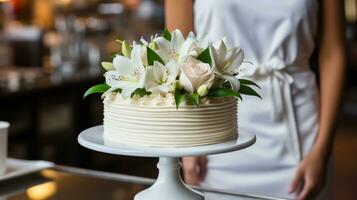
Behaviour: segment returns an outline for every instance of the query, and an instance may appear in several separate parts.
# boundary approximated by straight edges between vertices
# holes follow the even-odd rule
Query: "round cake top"
[[[170,93],[164,94],[166,95],[158,94],[153,94],[147,95],[142,97],[138,95],[135,95],[130,98],[123,98],[122,95],[121,95],[117,93],[114,92],[107,94],[104,99],[104,103],[108,103],[124,105],[152,107],[152,106],[159,107],[176,107],[174,95]],[[221,98],[223,97],[217,98],[204,97],[200,99],[200,107],[224,103],[234,101],[236,101],[236,98],[232,97]],[[188,101],[183,101],[180,106],[196,108],[197,106],[192,104]]]

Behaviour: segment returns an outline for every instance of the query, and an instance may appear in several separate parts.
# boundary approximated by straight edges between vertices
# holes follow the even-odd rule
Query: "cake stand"
[[[244,132],[240,132],[238,139],[223,143],[211,145],[192,147],[169,148],[155,147],[140,147],[124,145],[110,146],[104,145],[103,136],[103,125],[97,126],[87,129],[80,133],[77,141],[84,147],[97,151],[117,155],[121,155],[143,157],[159,157],[159,161],[157,166],[159,170],[159,174],[157,180],[152,186],[136,195],[134,199],[139,200],[203,200],[204,196],[199,192],[188,188],[182,181],[179,170],[181,166],[179,159],[179,157],[190,156],[198,156],[216,154],[239,150],[250,146],[254,144],[256,140],[256,138],[254,134]]]

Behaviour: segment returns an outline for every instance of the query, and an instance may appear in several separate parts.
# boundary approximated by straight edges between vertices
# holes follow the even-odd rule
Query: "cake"
[[[243,50],[238,47],[230,47],[223,39],[213,42],[209,42],[205,39],[199,40],[192,32],[186,37],[178,30],[171,32],[165,30],[161,36],[154,35],[149,42],[142,38],[138,41],[134,41],[131,45],[125,41],[116,40],[121,44],[121,51],[115,55],[111,62],[102,62],[102,66],[106,71],[104,75],[105,83],[93,86],[87,90],[84,97],[96,93],[101,93],[104,102],[103,139],[106,145],[125,145],[147,147],[190,147],[222,143],[238,138],[237,117],[237,102],[244,95],[260,96],[252,87],[260,87],[250,80],[240,78],[240,74],[253,74],[256,70],[250,62],[245,62]]]
[[[129,99],[124,99],[118,94],[113,93],[104,98],[104,141],[106,145],[113,146],[123,144],[136,146],[159,147],[188,147],[213,144],[229,141],[237,138],[237,100],[234,98],[206,98],[201,100],[200,108],[193,105],[182,105],[177,109],[174,101],[173,96],[162,97],[161,95],[152,95],[142,98],[138,97]]]

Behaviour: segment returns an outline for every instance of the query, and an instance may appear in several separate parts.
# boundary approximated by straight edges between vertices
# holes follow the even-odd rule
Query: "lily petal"
[[[158,61],[154,61],[154,64],[152,70],[153,70],[153,74],[155,81],[159,83],[162,82],[163,77],[165,76],[166,70],[165,66],[159,62]]]
[[[145,81],[144,84],[146,90],[150,91],[151,88],[156,86],[157,85],[154,75],[153,70],[151,65],[147,70],[146,75]]]
[[[168,61],[170,58],[169,54],[171,46],[170,42],[166,39],[162,37],[159,37],[155,39],[156,42],[158,46],[157,52],[161,58],[165,61]]]
[[[145,37],[141,37],[140,40],[141,43],[146,46],[149,46],[149,42],[148,42],[143,38]]]
[[[209,47],[211,59],[212,61],[212,63],[215,67],[218,63],[217,64],[218,57],[217,52],[214,46],[210,45]]]
[[[104,76],[106,80],[106,84],[110,86],[112,88],[117,88],[119,87],[119,83],[118,83],[120,80],[120,74],[116,71],[107,71],[104,75]]]
[[[204,49],[206,49],[210,43],[210,39],[207,33],[205,34],[203,34],[199,39],[199,46]]]
[[[244,57],[244,53],[243,49],[239,48],[236,50],[239,52],[236,52],[237,56],[235,59],[235,62],[234,63],[239,66],[243,63]]]
[[[180,55],[185,55],[189,54],[190,50],[191,50],[193,45],[197,46],[197,42],[195,45],[195,39],[191,38],[187,38],[182,44],[181,49],[180,47],[179,55],[182,56]]]
[[[194,90],[193,86],[191,82],[185,74],[185,73],[182,72],[180,76],[180,83],[185,90],[191,94],[195,91]]]
[[[177,62],[172,60],[170,61],[165,65],[167,69],[168,73],[168,75],[173,77],[177,77],[180,71],[180,68]]]
[[[138,68],[143,66],[142,59],[142,55],[141,46],[139,45],[137,45],[133,47],[131,54],[131,60],[134,65],[135,68]]]
[[[191,38],[196,39],[196,34],[195,36],[194,32],[190,31],[187,38]]]
[[[181,47],[185,40],[185,39],[181,31],[177,29],[173,31],[172,34],[171,42],[173,50],[175,50],[175,52],[179,52]]]
[[[122,86],[122,90],[121,94],[124,99],[129,98],[134,91],[138,88],[139,88],[137,84],[129,84],[125,85],[123,88]]]
[[[116,88],[114,89],[121,88],[121,89],[123,88],[127,85],[137,84],[138,86],[138,83],[136,82],[124,80],[121,80],[121,78],[120,74],[116,71],[109,71],[104,74],[104,75],[106,79],[106,84],[110,86],[112,88]]]
[[[239,91],[240,87],[240,81],[233,75],[223,75],[223,78],[229,81],[229,82],[231,86],[234,91]]]
[[[123,56],[119,55],[117,55],[113,60],[113,64],[115,69],[119,74],[124,75],[129,75],[133,73],[134,68],[133,64],[131,60]],[[132,53],[133,55],[133,52]]]
[[[230,62],[228,67],[227,70],[228,73],[233,74],[238,72],[238,70],[244,59],[244,53],[242,49],[240,48],[233,48],[229,50],[228,51],[226,56],[226,60]]]
[[[219,42],[218,52],[219,50],[219,55],[225,55],[227,51],[227,48],[224,42],[223,41],[222,39],[220,43]]]
[[[155,61],[153,66],[149,67],[146,74],[145,83],[145,89],[153,93],[165,93],[169,92],[172,88],[171,83],[173,82],[167,82],[168,78],[167,73],[167,68],[159,62]]]
[[[157,86],[150,88],[150,89],[149,91],[153,93],[167,93],[171,88],[171,86],[167,85],[157,85]]]

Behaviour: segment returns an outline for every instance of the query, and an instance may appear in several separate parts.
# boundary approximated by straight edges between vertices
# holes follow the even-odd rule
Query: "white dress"
[[[228,43],[241,46],[245,53],[245,60],[250,61],[259,67],[249,78],[254,80],[263,88],[259,91],[263,100],[252,97],[244,96],[244,100],[239,103],[238,127],[240,132],[248,131],[257,135],[257,143],[251,147],[241,151],[208,157],[208,171],[203,186],[218,188],[239,192],[289,198],[288,189],[294,176],[296,168],[300,161],[311,149],[318,131],[318,93],[316,85],[315,76],[310,69],[309,59],[315,47],[315,36],[317,24],[318,0],[196,0],[194,6],[195,30],[199,37],[207,34],[212,41],[226,36]],[[325,200],[330,198],[324,196]]]

